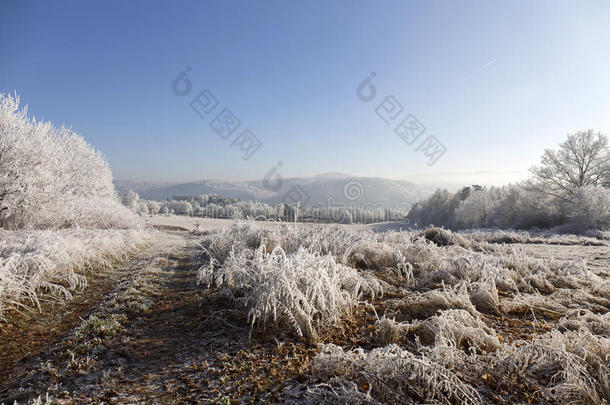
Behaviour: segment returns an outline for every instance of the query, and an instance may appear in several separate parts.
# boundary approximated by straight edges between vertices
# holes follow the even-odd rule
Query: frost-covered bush
[[[173,211],[177,215],[182,215],[193,216],[193,209],[192,204],[186,201],[181,201],[171,200],[164,203],[170,211]]]
[[[7,229],[34,228],[64,228],[69,227],[124,228],[137,223],[136,217],[120,204],[114,190],[110,168],[99,152],[95,151],[84,139],[65,127],[56,128],[50,123],[27,117],[27,108],[19,108],[19,97],[0,94],[0,227]]]
[[[246,250],[255,250],[261,247],[265,248],[266,252],[272,252],[276,247],[280,247],[284,252],[291,253],[295,251],[301,246],[309,246],[312,242],[308,241],[310,233],[306,230],[298,230],[291,224],[275,222],[235,221],[231,227],[225,228],[216,233],[204,237],[200,243],[204,252],[204,258],[208,260],[213,259],[217,264],[222,265],[229,256],[231,250],[239,251]],[[320,252],[314,249],[308,249],[312,252]]]
[[[330,256],[322,256],[310,253],[302,248],[291,254],[286,254],[279,246],[269,254],[263,246],[250,254],[247,250],[231,251],[223,266],[218,269],[212,265],[204,266],[199,270],[199,281],[208,286],[224,287],[232,291],[238,302],[246,307],[253,329],[257,324],[263,328],[268,324],[282,324],[290,328],[298,335],[309,341],[315,340],[317,330],[336,322],[343,313],[357,303],[360,298],[367,297],[372,298],[382,292],[381,285],[374,277],[360,274],[357,270],[339,264]]]
[[[436,245],[441,247],[454,245],[459,244],[458,236],[453,234],[452,232],[441,228],[435,227],[429,227],[419,234],[426,240],[430,241]]]
[[[488,327],[478,316],[461,309],[452,309],[443,311],[422,321],[405,322],[399,323],[391,319],[385,318],[375,323],[375,337],[377,341],[383,344],[398,343],[412,336],[416,337],[418,342],[425,345],[442,346],[449,346],[457,348],[466,352],[489,353],[501,348],[501,344],[494,330]]]

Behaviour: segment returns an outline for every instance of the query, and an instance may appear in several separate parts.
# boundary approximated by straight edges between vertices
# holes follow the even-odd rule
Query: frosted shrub
[[[207,236],[202,239],[201,245],[207,253],[208,259],[212,257],[218,264],[222,264],[228,257],[230,252],[234,247],[237,252],[248,249],[253,250],[263,246],[267,252],[271,252],[277,247],[281,247],[285,252],[290,253],[295,251],[302,245],[308,245],[304,240],[308,238],[308,233],[301,231],[297,231],[293,225],[284,223],[274,222],[237,221],[229,228],[225,228],[218,232]]]
[[[144,228],[144,223],[125,207],[118,203],[114,197],[92,199],[81,198],[73,198],[66,202],[61,210],[43,210],[39,212],[37,222],[37,227],[48,229],[58,228],[113,229]]]
[[[338,378],[330,379],[330,383],[322,383],[307,388],[305,399],[300,399],[299,403],[312,404],[318,405],[323,404],[360,405],[381,405],[382,403],[374,399],[369,392],[365,392],[359,391],[357,384],[350,381],[344,381]]]
[[[420,236],[429,241],[440,247],[449,246],[459,244],[465,242],[456,234],[454,234],[450,231],[441,228],[435,227],[429,227],[419,234]]]
[[[287,325],[298,335],[309,341],[315,340],[317,330],[336,322],[344,311],[356,304],[358,300],[364,297],[372,298],[382,291],[379,283],[374,277],[360,274],[357,270],[339,264],[330,256],[322,256],[310,253],[302,248],[288,255],[279,247],[268,254],[263,246],[255,251],[252,258],[232,251],[220,270],[205,266],[200,269],[200,282],[209,285],[223,286],[236,293],[236,300],[247,308],[252,327],[258,325],[264,328],[269,323]]]
[[[456,221],[461,227],[472,228],[476,228],[485,226],[488,223],[490,215],[495,209],[498,202],[494,195],[493,191],[481,190],[476,190],[471,192],[469,196],[465,200],[461,201],[455,212]]]
[[[99,152],[95,151],[84,139],[65,127],[56,128],[50,123],[28,118],[26,109],[19,109],[19,98],[0,94],[0,226],[6,229],[86,227],[99,228],[124,227],[137,222],[137,218],[122,207],[115,194],[110,168]]]
[[[353,267],[365,269],[381,270],[387,268],[397,268],[401,262],[401,254],[390,246],[382,243],[367,244],[361,242],[356,245],[348,255],[346,260],[349,265]]]
[[[381,403],[404,403],[477,404],[482,403],[480,396],[472,386],[464,383],[451,371],[425,357],[419,357],[395,345],[375,349],[367,353],[361,349],[346,351],[332,343],[322,346],[320,353],[314,358],[312,371],[315,376],[330,379],[331,383],[341,387],[340,382],[354,381],[361,387],[361,391]],[[345,394],[345,389],[340,389],[337,393]],[[327,399],[334,390],[327,391]],[[338,394],[334,400],[342,398]],[[356,387],[351,386],[351,391]]]
[[[374,326],[374,342],[380,345],[398,344],[406,338],[412,330],[418,327],[417,322],[411,323],[401,323],[397,322],[393,319],[384,317],[383,319],[377,320]]]
[[[494,279],[475,283],[471,287],[470,300],[475,307],[479,312],[490,314],[498,315],[501,313],[500,306],[500,302],[496,285]]]

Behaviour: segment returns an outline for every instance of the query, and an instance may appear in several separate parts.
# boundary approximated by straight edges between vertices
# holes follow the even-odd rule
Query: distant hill
[[[273,189],[266,188],[261,181],[252,181],[232,182],[213,180],[183,183],[165,183],[161,184],[115,180],[115,186],[120,194],[133,190],[145,199],[162,200],[176,196],[208,194],[212,193],[243,200],[254,200],[274,204],[281,202],[294,202],[299,201],[304,205],[313,206],[321,204],[327,205],[367,206],[383,204],[389,208],[395,208],[401,204],[411,204],[428,195],[431,190],[427,187],[403,180],[396,180],[374,177],[355,177],[340,173],[329,173],[318,176],[298,178],[284,178],[281,187]],[[277,184],[271,181],[271,187]]]

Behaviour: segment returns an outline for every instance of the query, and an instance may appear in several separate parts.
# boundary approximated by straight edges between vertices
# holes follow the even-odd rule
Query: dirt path
[[[78,402],[90,402],[112,393],[120,385],[112,380],[114,375],[129,383],[120,392],[150,399],[158,395],[162,382],[151,380],[150,376],[163,376],[167,371],[167,365],[175,361],[179,353],[192,346],[200,319],[198,303],[201,289],[197,288],[193,261],[194,241],[187,233],[165,232],[160,243],[125,265],[92,277],[85,292],[78,294],[62,308],[44,308],[43,314],[17,315],[0,336],[0,401],[23,400],[49,393],[54,397],[72,397]],[[99,386],[99,382],[104,382],[108,389]],[[131,384],[136,379],[140,384]]]
[[[107,279],[97,287],[94,283],[80,296],[65,306],[64,316],[45,316],[33,318],[31,330],[42,331],[33,338],[24,327],[23,337],[11,345],[28,344],[21,350],[9,349],[11,343],[1,345],[16,356],[5,364],[0,385],[0,403],[12,404],[16,400],[20,403],[46,396],[61,403],[206,403],[223,402],[236,395],[258,401],[275,399],[286,381],[305,374],[314,351],[300,344],[279,345],[272,338],[249,340],[249,328],[243,312],[231,307],[228,301],[198,286],[196,281],[197,261],[196,239],[187,232],[163,232],[163,241],[138,259],[131,262],[129,270],[123,269],[123,277]],[[32,353],[18,362],[24,351]],[[35,352],[26,346],[36,345]]]
[[[88,276],[88,285],[85,292],[76,292],[72,300],[68,302],[44,302],[39,309],[25,310],[21,313],[12,313],[0,329],[0,384],[15,377],[20,367],[29,359],[42,353],[50,346],[59,341],[61,337],[79,325],[82,317],[89,312],[108,294],[112,291],[113,287],[131,276],[130,267],[119,266]]]

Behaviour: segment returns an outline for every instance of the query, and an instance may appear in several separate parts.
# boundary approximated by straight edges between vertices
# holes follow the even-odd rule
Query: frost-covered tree
[[[136,218],[121,206],[116,196],[108,163],[81,137],[65,127],[55,127],[50,123],[28,118],[26,108],[20,108],[19,96],[0,94],[0,227],[13,229],[27,227],[50,228],[75,226],[86,227],[127,227]]]
[[[180,200],[171,200],[166,203],[170,211],[178,215],[182,215],[193,216],[193,210],[192,206],[188,201]]]
[[[546,149],[541,159],[541,165],[531,169],[534,177],[528,184],[529,189],[558,198],[564,201],[569,201],[571,197],[579,188],[587,186],[597,186],[610,187],[610,151],[608,137],[600,132],[596,133],[592,130],[587,130],[568,135],[567,141],[561,143],[558,150]]]
[[[123,200],[123,204],[129,209],[133,212],[137,212],[136,211],[138,207],[139,195],[135,192],[131,190],[124,196]]]
[[[414,205],[408,216],[410,222],[415,225],[426,226],[430,224],[443,225],[448,224],[451,218],[452,212],[450,208],[450,202],[453,196],[446,190],[442,190],[438,189],[427,199]]]
[[[608,229],[610,226],[610,190],[602,187],[588,186],[577,189],[570,203],[569,224],[574,230],[579,231],[590,229]]]
[[[161,204],[155,201],[147,201],[148,209],[149,213],[153,215],[158,215],[161,208]]]
[[[475,228],[476,227],[483,227],[487,225],[489,217],[493,210],[496,203],[493,198],[491,192],[486,190],[481,190],[470,193],[469,197],[461,202],[455,213],[456,221],[461,227]]]
[[[142,200],[139,200],[137,204],[137,207],[136,212],[143,214],[148,214],[150,213],[149,206],[146,201]]]

